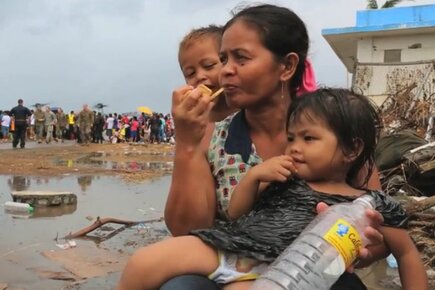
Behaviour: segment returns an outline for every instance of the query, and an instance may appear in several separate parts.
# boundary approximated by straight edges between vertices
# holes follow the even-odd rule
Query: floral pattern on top
[[[244,112],[238,112],[215,124],[213,136],[210,142],[208,153],[208,158],[210,166],[215,182],[218,217],[220,219],[227,219],[227,211],[232,192],[236,186],[250,168],[262,162],[261,157],[256,153],[256,149],[249,136],[248,128],[244,116]],[[241,153],[247,147],[251,151],[246,154]]]

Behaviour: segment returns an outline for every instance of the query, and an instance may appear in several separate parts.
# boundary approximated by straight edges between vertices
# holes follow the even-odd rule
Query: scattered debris
[[[27,190],[25,191],[12,191],[11,194],[15,202],[27,203],[33,206],[54,206],[76,204],[77,202],[77,197],[74,193],[65,191],[33,191]]]
[[[409,197],[402,199],[405,209],[410,216],[408,231],[416,246],[420,252],[424,263],[427,267],[434,270],[435,268],[435,212],[432,208],[435,204],[435,196],[425,198],[419,201],[415,201],[414,199]]]
[[[383,190],[401,202],[410,216],[408,232],[421,254],[423,260],[429,271],[435,270],[435,211],[431,209],[435,204],[435,146],[433,142],[434,133],[429,121],[435,113],[435,93],[430,88],[430,82],[426,82],[424,91],[421,84],[413,82],[403,82],[396,88],[397,93],[389,96],[380,109],[383,125],[382,137],[376,153],[376,162],[381,171],[380,173]],[[424,196],[420,201],[415,201],[415,196]],[[434,64],[428,68],[433,69]]]
[[[77,277],[68,272],[62,271],[54,271],[46,269],[36,268],[29,268],[32,270],[37,273],[40,278],[65,281],[76,281]]]
[[[67,249],[74,248],[78,245],[77,244],[74,240],[68,240],[66,243],[62,244],[57,244],[55,245],[61,249],[65,250]]]
[[[145,221],[131,221],[112,218],[103,218],[97,217],[97,219],[93,224],[78,231],[74,233],[67,234],[64,238],[67,239],[71,239],[84,236],[105,224],[110,223],[121,224],[126,226],[130,226],[138,224],[144,224],[149,223],[160,222],[164,220],[164,218],[162,217],[154,219],[147,220]]]

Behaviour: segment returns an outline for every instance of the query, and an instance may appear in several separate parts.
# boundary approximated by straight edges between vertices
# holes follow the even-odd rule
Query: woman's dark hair
[[[348,183],[356,187],[365,187],[373,171],[374,165],[374,154],[379,134],[380,119],[376,108],[367,97],[346,89],[325,88],[321,88],[315,91],[293,99],[288,111],[287,128],[295,122],[299,121],[302,116],[312,120],[320,119],[326,123],[337,137],[338,144],[346,155],[354,153],[359,146],[361,146],[361,152],[353,162],[349,170],[346,180]],[[359,175],[362,171],[366,175],[361,179]],[[362,183],[357,184],[355,183],[363,179]]]
[[[309,46],[309,39],[306,27],[304,23],[294,12],[287,8],[265,4],[263,5],[247,7],[233,14],[233,18],[226,23],[223,29],[223,33],[233,24],[237,21],[242,21],[254,27],[258,32],[263,45],[272,52],[278,61],[282,61],[285,56],[290,53],[296,53],[299,58],[299,62],[296,68],[295,74],[289,84],[290,95],[294,97],[297,89],[302,83],[303,75],[305,68],[305,62]]]

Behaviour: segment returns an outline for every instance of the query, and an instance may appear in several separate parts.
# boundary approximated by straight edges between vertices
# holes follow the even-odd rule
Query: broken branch
[[[410,215],[417,212],[421,212],[434,206],[435,206],[435,195],[433,196],[432,196],[416,202],[411,202],[405,206],[405,208],[406,212]]]
[[[134,221],[124,220],[113,218],[107,217],[109,218],[103,218],[97,217],[97,219],[93,224],[78,231],[74,233],[71,233],[65,236],[64,239],[71,239],[83,236],[91,232],[105,224],[110,223],[120,224],[128,226],[132,226],[132,225],[149,223],[160,222],[164,220],[164,218],[162,217],[156,219],[152,219],[143,221]]]

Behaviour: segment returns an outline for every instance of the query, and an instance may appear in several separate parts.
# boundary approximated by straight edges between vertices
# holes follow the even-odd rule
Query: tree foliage
[[[379,8],[378,4],[376,0],[367,0],[367,9],[377,9],[390,8],[394,7],[398,4],[404,0],[389,0],[385,1],[385,3],[380,7]]]
[[[401,2],[403,1],[401,0],[388,0],[390,1],[386,1],[382,6],[381,9],[384,8],[390,8],[395,6]]]
[[[378,5],[376,0],[368,0],[367,9],[378,9]]]

